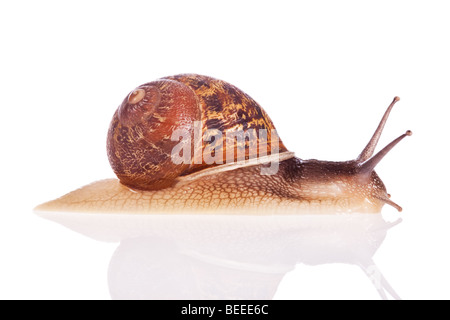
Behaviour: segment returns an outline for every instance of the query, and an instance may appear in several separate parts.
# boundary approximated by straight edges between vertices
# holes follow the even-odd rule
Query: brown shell
[[[108,155],[112,168],[122,183],[132,188],[152,190],[165,188],[174,184],[178,176],[184,176],[219,164],[207,164],[204,160],[194,159],[194,121],[201,121],[201,130],[203,137],[209,129],[217,129],[222,133],[240,130],[247,131],[255,128],[257,134],[261,128],[267,130],[267,141],[258,140],[259,149],[250,144],[249,140],[245,140],[245,146],[237,145],[238,141],[225,141],[225,133],[221,139],[203,142],[201,154],[210,153],[217,145],[222,145],[224,158],[227,153],[227,146],[234,146],[234,161],[243,160],[237,158],[237,147],[245,148],[245,159],[256,158],[261,154],[261,148],[266,148],[265,154],[271,154],[271,132],[276,129],[265,111],[249,96],[236,87],[226,82],[209,77],[193,74],[184,74],[164,78],[142,85],[132,91],[115,113],[108,134]],[[171,160],[172,149],[180,142],[171,140],[172,133],[179,128],[190,131],[192,143],[191,164],[174,164]],[[144,98],[133,104],[137,90],[145,93]],[[279,144],[279,153],[286,152],[286,148],[280,139]]]

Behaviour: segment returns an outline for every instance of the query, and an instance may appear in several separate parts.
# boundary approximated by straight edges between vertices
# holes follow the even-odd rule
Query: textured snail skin
[[[140,86],[131,92],[115,112],[108,134],[107,150],[111,165],[119,180],[112,179],[95,182],[60,198],[38,206],[36,211],[117,212],[160,214],[198,214],[202,213],[231,214],[288,214],[311,213],[378,213],[386,203],[401,211],[401,207],[391,201],[383,183],[373,169],[398,142],[412,133],[407,131],[373,156],[376,145],[392,108],[399,98],[395,97],[385,113],[372,138],[357,159],[343,162],[304,160],[294,157],[280,140],[279,144],[280,154],[279,170],[274,175],[261,175],[261,167],[268,165],[263,161],[244,166],[237,165],[208,165],[204,162],[195,163],[195,155],[192,150],[192,163],[173,164],[170,157],[171,151],[178,142],[170,140],[174,128],[184,128],[194,137],[193,121],[202,121],[202,134],[208,129],[229,130],[265,129],[269,131],[276,129],[269,117],[254,100],[237,88],[223,81],[204,76],[189,74],[164,78]],[[253,155],[248,140],[244,145],[246,158],[266,159],[259,154]],[[262,145],[270,153],[271,135]],[[213,147],[206,142],[202,147],[203,151]]]
[[[287,214],[310,213],[375,213],[380,211],[384,203],[375,196],[386,195],[386,189],[374,171],[366,183],[361,184],[353,174],[351,164],[346,169],[334,162],[302,161],[296,157],[280,162],[278,175],[261,175],[259,166],[251,166],[204,176],[194,180],[181,179],[174,186],[159,190],[149,191],[133,191],[121,184],[118,180],[112,179],[99,181],[68,194],[57,200],[42,205],[36,209],[43,211],[112,212],[123,212],[163,214],[207,214],[211,213],[224,214]],[[340,167],[336,172],[336,166]]]

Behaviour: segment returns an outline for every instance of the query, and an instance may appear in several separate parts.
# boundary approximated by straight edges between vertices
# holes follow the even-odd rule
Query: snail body
[[[209,77],[192,74],[185,74],[160,79],[137,87],[127,96],[114,114],[108,133],[107,148],[109,161],[119,180],[103,180],[87,186],[36,208],[45,211],[53,210],[162,213],[279,213],[380,212],[384,204],[390,204],[400,211],[401,207],[391,201],[383,183],[374,170],[379,161],[402,139],[412,133],[409,131],[397,138],[373,157],[374,151],[391,109],[400,98],[396,97],[389,106],[372,138],[362,152],[355,160],[339,162],[300,159],[287,149],[276,133],[274,125],[263,109],[249,96],[229,83]],[[244,139],[239,139],[236,133],[245,132]],[[268,170],[272,165],[276,170]]]

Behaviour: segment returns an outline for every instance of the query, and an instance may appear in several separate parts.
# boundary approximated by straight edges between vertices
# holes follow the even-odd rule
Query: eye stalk
[[[393,107],[400,99],[398,96],[395,96],[393,100],[387,109],[376,130],[366,147],[363,150],[356,160],[356,161],[360,163],[365,161],[369,159],[373,154],[378,142],[383,130],[391,111]]]
[[[366,161],[362,163],[359,164],[360,172],[360,173],[365,174],[369,174],[384,157],[389,151],[393,149],[396,144],[397,144],[407,136],[411,136],[412,135],[412,131],[408,130],[406,132],[394,140],[385,147],[374,156]]]

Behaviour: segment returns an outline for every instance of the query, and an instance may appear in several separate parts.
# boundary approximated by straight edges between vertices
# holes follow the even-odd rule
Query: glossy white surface
[[[194,2],[128,1],[122,4],[110,1],[81,1],[71,4],[55,1],[4,2],[0,4],[1,49],[0,54],[0,138],[0,298],[57,299],[97,299],[171,296],[171,287],[177,295],[249,297],[263,296],[278,299],[380,299],[377,282],[393,298],[389,286],[403,299],[449,299],[450,276],[448,183],[450,86],[449,4],[445,1],[378,1],[376,6],[356,1],[283,1],[279,3],[260,1]],[[132,218],[60,215],[45,219],[32,213],[33,207],[93,181],[113,177],[105,152],[106,131],[115,108],[136,86],[160,77],[185,72],[205,74],[229,81],[255,98],[271,116],[285,145],[299,157],[346,161],[357,156],[369,139],[390,100],[396,95],[400,96],[380,140],[380,148],[408,129],[415,133],[396,147],[376,169],[393,199],[405,209],[401,214],[387,206],[372,225],[381,227],[368,233],[363,221],[333,225],[335,219],[313,218],[315,224],[303,217],[275,217],[234,219],[217,217],[169,220],[146,217]],[[394,222],[401,217],[403,221],[387,231],[384,221]]]
[[[117,299],[273,299],[284,276],[300,264],[316,266],[338,263],[358,266],[370,279],[382,298],[387,298],[387,292],[394,298],[399,299],[373,260],[373,256],[384,240],[389,229],[402,220],[387,224],[380,215],[331,215],[275,216],[159,216],[104,214],[43,213],[42,217],[55,221],[73,230],[96,240],[120,242],[111,259],[108,270],[108,285],[112,298]]]

